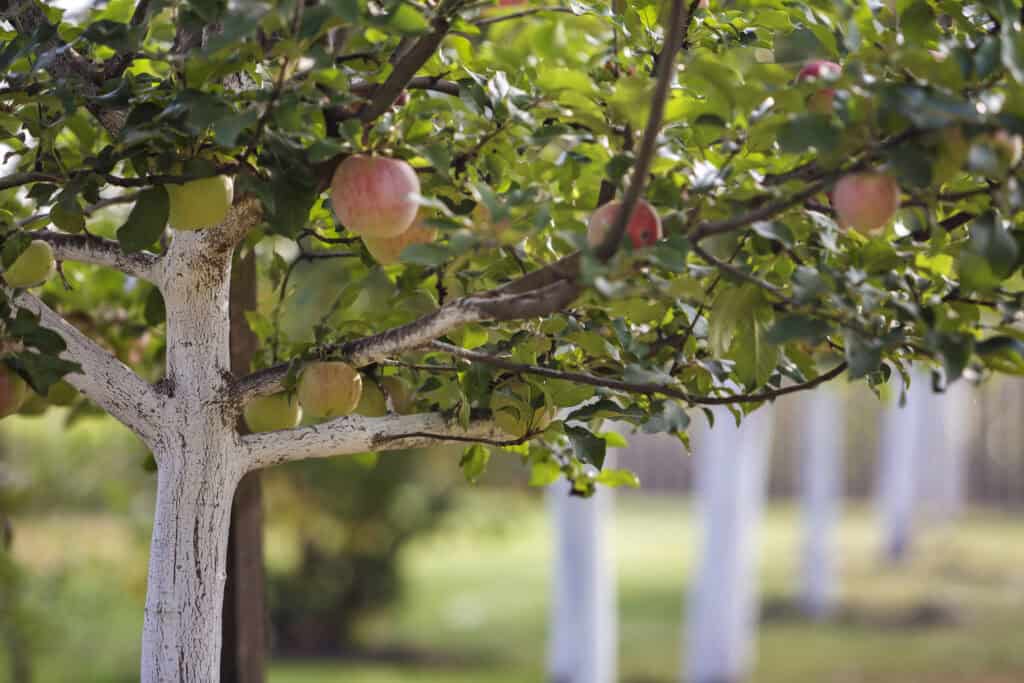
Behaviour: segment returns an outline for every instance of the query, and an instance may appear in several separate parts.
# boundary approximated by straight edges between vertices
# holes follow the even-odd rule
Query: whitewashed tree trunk
[[[906,405],[901,408],[895,400],[884,409],[879,447],[879,460],[877,492],[877,503],[881,520],[883,558],[892,563],[903,561],[910,551],[915,521],[918,469],[920,463],[921,435],[923,430],[941,428],[928,414],[931,388],[929,373],[918,369],[913,372],[911,388],[907,393]]]
[[[550,514],[554,528],[555,549],[550,621],[548,670],[551,683],[613,683],[616,679],[617,657],[617,631],[615,578],[608,534],[614,494],[611,489],[601,488],[589,499],[569,496],[570,485],[566,482],[558,482],[549,487],[547,497]]]
[[[801,554],[801,576],[800,599],[802,610],[809,616],[816,619],[827,618],[834,608],[837,592],[837,556],[833,533],[840,512],[842,491],[842,459],[845,434],[845,417],[842,407],[842,397],[829,387],[806,393],[802,400],[802,419],[797,426],[801,436],[801,503],[804,531]]]
[[[763,407],[744,419],[741,427],[737,428],[733,416],[725,409],[715,409],[715,426],[702,435],[696,449],[697,510],[701,526],[701,546],[696,576],[689,592],[684,670],[687,683],[731,683],[745,679],[754,657],[758,595],[758,528],[762,518],[773,420],[771,406]]]
[[[924,497],[930,519],[937,522],[949,522],[962,515],[966,494],[966,462],[974,420],[974,388],[963,379],[949,387],[945,393],[933,395],[935,403],[929,414],[938,416],[938,425],[934,418],[926,424],[923,439],[925,447],[922,453],[921,472],[927,486]]]

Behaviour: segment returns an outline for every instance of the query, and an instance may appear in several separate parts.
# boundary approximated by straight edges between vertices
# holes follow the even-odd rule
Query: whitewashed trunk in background
[[[803,534],[801,554],[800,601],[804,613],[816,619],[826,618],[834,609],[837,593],[837,561],[834,531],[840,512],[842,496],[842,469],[846,422],[842,397],[832,389],[827,387],[803,394],[802,399],[802,418],[796,426],[800,434],[801,462],[801,507],[803,519]]]
[[[551,683],[613,683],[617,678],[617,631],[615,574],[609,539],[614,492],[603,486],[589,499],[569,496],[569,483],[560,481],[549,487],[547,494],[548,505],[554,529],[554,565],[551,604],[548,666]],[[606,466],[613,466],[610,455]]]
[[[949,387],[944,394],[934,394],[935,406],[929,413],[934,416],[925,425],[925,435],[923,439],[927,447],[922,454],[921,471],[925,486],[922,496],[929,517],[934,521],[947,522],[954,520],[962,514],[966,501],[966,471],[967,453],[975,420],[975,388],[963,379]]]
[[[927,372],[917,369],[912,373],[912,382],[905,405],[900,407],[896,398],[884,409],[879,447],[879,458],[877,492],[877,504],[880,516],[883,558],[890,562],[899,562],[905,559],[910,551],[915,521],[915,512],[918,489],[918,469],[924,462],[922,455],[922,436],[925,429],[941,429],[941,420],[928,413],[935,407],[931,397],[931,379]]]
[[[715,409],[715,426],[701,435],[696,450],[697,509],[701,526],[701,543],[699,561],[688,599],[687,630],[684,670],[687,683],[731,683],[744,679],[750,670],[754,654],[759,593],[758,564],[759,540],[757,534],[763,514],[768,459],[771,447],[773,419],[771,407],[767,405],[746,417],[738,429],[731,414],[726,409]]]

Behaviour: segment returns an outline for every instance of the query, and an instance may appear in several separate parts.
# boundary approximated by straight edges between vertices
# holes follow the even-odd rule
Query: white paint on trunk
[[[834,609],[837,592],[837,549],[833,535],[840,511],[842,491],[842,459],[845,434],[845,416],[842,409],[842,398],[833,389],[826,387],[805,394],[802,398],[802,419],[798,425],[801,437],[801,507],[803,522],[800,599],[802,609],[808,615],[817,619],[826,618]]]
[[[921,446],[920,436],[924,430],[939,428],[933,416],[930,420],[928,413],[930,403],[931,381],[928,373],[918,368],[913,371],[911,388],[907,393],[906,404],[901,408],[895,400],[885,408],[879,445],[879,458],[877,500],[881,524],[883,557],[890,562],[901,562],[910,552],[915,521],[918,470]]]
[[[773,423],[771,406],[766,406],[745,417],[739,429],[727,409],[715,409],[715,427],[702,433],[696,449],[696,477],[697,507],[701,528],[701,542],[697,572],[689,592],[684,670],[688,683],[729,683],[744,679],[749,672],[754,654],[758,599],[758,529],[762,517]]]
[[[589,499],[569,496],[570,483],[560,481],[548,487],[547,500],[554,531],[554,565],[551,600],[548,664],[549,680],[553,683],[612,683],[616,680],[617,658],[617,629],[614,566],[608,536],[614,493],[612,489],[602,487]],[[606,466],[612,466],[610,456]]]

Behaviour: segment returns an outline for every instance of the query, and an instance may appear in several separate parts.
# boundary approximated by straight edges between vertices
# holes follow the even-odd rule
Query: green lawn
[[[757,683],[1010,683],[1024,678],[1024,525],[1011,516],[977,512],[953,528],[933,529],[922,536],[913,563],[898,570],[886,570],[877,564],[875,522],[865,509],[852,509],[844,518],[840,536],[844,612],[831,624],[807,624],[783,608],[793,596],[800,527],[790,507],[772,507],[763,534],[763,581],[771,615],[760,631]],[[551,537],[539,496],[471,491],[441,532],[417,542],[405,556],[406,592],[398,605],[367,620],[361,636],[374,647],[416,650],[458,665],[406,666],[319,662],[275,662],[269,683],[520,683],[543,680]],[[34,581],[35,597],[50,610],[43,625],[36,680],[50,683],[69,681],[130,681],[135,661],[144,582],[144,554],[140,552],[139,531],[104,518],[51,517],[20,520],[16,551],[22,563],[48,579]],[[678,499],[627,496],[618,499],[613,538],[619,574],[621,680],[626,683],[666,682],[678,680],[684,585],[694,562],[696,535],[688,504]],[[956,618],[943,624],[907,626],[913,610],[923,604],[946,610]]]

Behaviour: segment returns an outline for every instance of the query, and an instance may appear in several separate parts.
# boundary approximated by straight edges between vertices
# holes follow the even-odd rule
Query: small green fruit
[[[78,391],[66,381],[62,380],[51,385],[48,390],[46,395],[46,399],[50,404],[58,406],[67,406],[72,404],[78,397]]]
[[[293,428],[299,423],[302,413],[298,400],[283,393],[257,398],[249,402],[244,409],[244,417],[247,425],[252,432],[267,432]]]
[[[193,231],[218,225],[224,220],[231,206],[233,198],[233,183],[229,176],[214,176],[190,181],[183,184],[170,184],[165,186],[169,197],[169,224],[174,230]]]
[[[313,363],[304,369],[298,385],[298,396],[299,402],[305,411],[314,418],[332,418],[350,414],[358,405],[362,392],[362,377],[354,368],[343,362]]]
[[[386,398],[382,390],[375,381],[364,379],[362,382],[362,390],[359,402],[355,410],[356,413],[368,417],[380,417],[387,414]]]
[[[23,379],[4,364],[0,362],[0,418],[10,415],[18,411],[26,398],[27,392],[27,385]]]
[[[52,248],[47,242],[40,240],[33,240],[4,273],[4,279],[11,287],[24,288],[33,287],[44,282],[54,273],[56,264]]]

